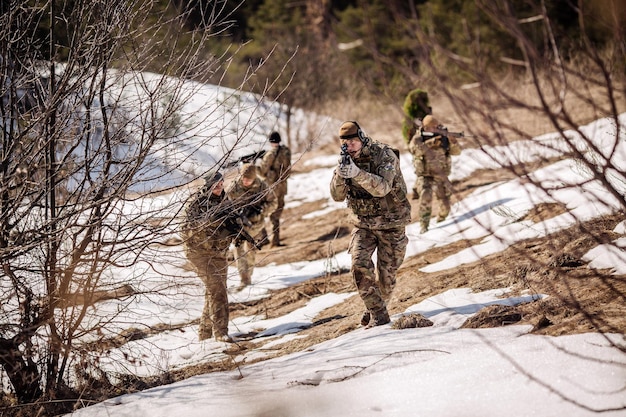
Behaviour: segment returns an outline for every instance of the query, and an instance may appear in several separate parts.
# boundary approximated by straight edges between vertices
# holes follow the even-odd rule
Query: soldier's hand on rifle
[[[246,206],[244,210],[244,215],[247,217],[252,217],[260,215],[263,213],[263,209],[261,206],[252,204],[254,205],[252,205]]]
[[[346,156],[341,159],[338,169],[338,174],[342,177],[347,179],[356,177],[361,171],[352,160],[350,156]]]

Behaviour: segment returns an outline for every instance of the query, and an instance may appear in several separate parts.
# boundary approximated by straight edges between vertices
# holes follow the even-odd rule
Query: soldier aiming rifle
[[[452,191],[452,187],[448,177],[451,172],[451,156],[460,154],[461,150],[457,141],[457,137],[466,137],[462,132],[450,132],[437,121],[431,114],[425,116],[419,128],[408,143],[409,150],[413,156],[413,162],[417,179],[414,186],[413,199],[419,199],[419,208],[418,213],[421,227],[420,232],[425,233],[429,228],[432,211],[432,198],[434,189],[438,203],[438,212],[437,221],[442,223],[447,217],[450,210],[450,198]]]
[[[351,272],[355,285],[366,308],[361,318],[361,325],[368,327],[381,326],[390,322],[387,306],[396,282],[396,273],[403,261],[408,241],[405,232],[406,225],[410,222],[411,208],[406,196],[406,185],[400,169],[400,162],[393,148],[370,139],[355,121],[347,121],[339,128],[339,138],[341,142],[341,156],[330,185],[331,198],[336,201],[346,201],[354,216],[355,225],[349,250],[352,258]],[[375,266],[372,255],[377,250],[377,260]]]

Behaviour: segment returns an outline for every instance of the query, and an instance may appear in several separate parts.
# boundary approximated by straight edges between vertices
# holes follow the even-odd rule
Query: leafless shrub
[[[142,204],[142,198],[193,181],[220,164],[240,147],[241,138],[254,127],[256,118],[242,119],[239,132],[201,129],[207,118],[235,119],[246,105],[258,113],[267,112],[261,97],[248,104],[233,90],[225,90],[221,96],[208,98],[207,107],[191,114],[184,111],[185,104],[200,92],[201,84],[190,82],[226,70],[219,56],[208,58],[203,46],[223,25],[217,8],[207,14],[206,29],[190,35],[182,30],[181,17],[170,9],[164,13],[151,13],[153,2],[79,0],[62,6],[55,2],[9,2],[0,17],[0,199],[0,262],[2,269],[0,308],[0,362],[19,404],[35,404],[33,413],[49,415],[70,410],[74,401],[90,389],[86,385],[111,383],[98,369],[98,352],[87,348],[114,336],[119,328],[117,322],[133,297],[146,295],[151,291],[185,291],[177,281],[154,289],[142,274],[154,267],[153,243],[165,240],[177,226],[176,219],[186,194],[157,208]],[[192,154],[202,148],[215,149],[215,166],[199,166]],[[121,281],[114,271],[140,264],[146,265],[131,279]],[[98,310],[97,303],[109,299],[119,300],[112,310]],[[48,36],[40,37],[36,25],[43,21],[49,24]],[[223,139],[229,134],[237,136],[227,146]],[[64,41],[57,39],[59,32],[67,35]],[[220,106],[211,106],[218,99]]]

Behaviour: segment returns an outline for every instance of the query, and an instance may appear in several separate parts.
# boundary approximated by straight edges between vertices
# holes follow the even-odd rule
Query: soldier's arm
[[[265,197],[263,207],[263,212],[268,215],[276,210],[278,203],[275,193],[273,189],[269,187],[265,187],[263,193],[265,193]]]
[[[452,137],[449,137],[449,154],[452,155],[460,155],[461,153],[461,148],[456,138]]]
[[[408,145],[409,152],[413,155],[418,157],[424,155],[424,149],[423,151],[424,144],[422,140],[422,129],[420,128],[416,130],[416,131]]]
[[[269,171],[271,162],[275,159],[276,150],[272,149],[267,152],[266,152],[261,161],[260,165],[258,166],[258,170],[261,176],[265,177]]]
[[[347,193],[347,187],[345,181],[345,179],[338,175],[336,168],[335,170],[330,184],[330,188],[331,196],[334,201],[342,201],[346,199]]]
[[[381,164],[378,168],[376,173],[369,173],[363,170],[352,180],[354,181],[374,197],[383,197],[391,191],[393,186],[393,181],[397,172],[400,168],[398,159],[390,148],[386,148]]]

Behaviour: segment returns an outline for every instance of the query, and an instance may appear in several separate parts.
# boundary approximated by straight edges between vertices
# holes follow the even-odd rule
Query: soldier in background
[[[338,167],[334,171],[330,186],[331,196],[336,201],[347,200],[347,204],[357,218],[349,248],[352,258],[351,272],[356,286],[366,308],[360,323],[367,327],[383,325],[390,322],[387,305],[396,282],[396,274],[404,259],[408,239],[405,233],[405,226],[410,222],[411,208],[406,196],[406,186],[401,170],[398,156],[393,149],[384,144],[372,141],[361,129],[356,122],[350,121],[342,124],[339,131],[342,146],[346,145],[346,154],[342,156]],[[377,249],[377,264],[375,269],[372,258]]]
[[[204,340],[214,336],[216,341],[233,342],[228,335],[229,311],[227,289],[228,249],[235,236],[232,231],[227,228],[225,219],[227,210],[227,204],[223,176],[217,172],[206,177],[204,187],[195,195],[186,209],[186,214],[181,233],[185,252],[188,259],[194,267],[198,276],[203,282],[205,286],[205,301],[199,328],[199,339]]]
[[[285,196],[287,192],[287,181],[291,172],[291,150],[286,146],[281,144],[281,138],[279,132],[272,132],[269,137],[269,141],[271,145],[272,149],[265,154],[259,167],[260,175],[264,177],[266,182],[274,191],[277,201],[276,209],[269,216],[272,227],[271,247],[284,246],[280,241],[280,220],[285,204]]]
[[[452,187],[448,177],[451,172],[451,155],[458,155],[462,152],[455,137],[445,135],[446,129],[431,115],[426,115],[422,121],[422,125],[413,136],[409,143],[409,150],[413,156],[413,163],[417,177],[414,192],[419,192],[419,208],[418,212],[421,228],[421,233],[425,233],[428,229],[432,213],[432,201],[433,187],[435,187],[435,194],[438,201],[438,211],[437,222],[446,220],[450,210],[450,199]]]
[[[428,92],[418,88],[409,92],[406,97],[402,107],[404,115],[402,126],[402,132],[403,138],[406,144],[409,145],[411,140],[422,124],[422,121],[425,116],[432,113],[432,109],[429,102]],[[413,186],[412,195],[412,199],[418,200],[420,195],[419,181],[416,181]],[[419,174],[416,169],[416,175],[419,179]]]
[[[276,198],[273,190],[268,187],[267,183],[257,176],[257,167],[249,162],[241,167],[241,175],[232,183],[227,191],[228,198],[238,207],[242,209],[243,216],[247,219],[244,230],[258,242],[262,241],[265,237],[265,217],[276,209]],[[235,254],[238,270],[241,280],[240,290],[251,284],[251,279],[255,264],[257,247],[244,240],[240,245],[235,247]]]

